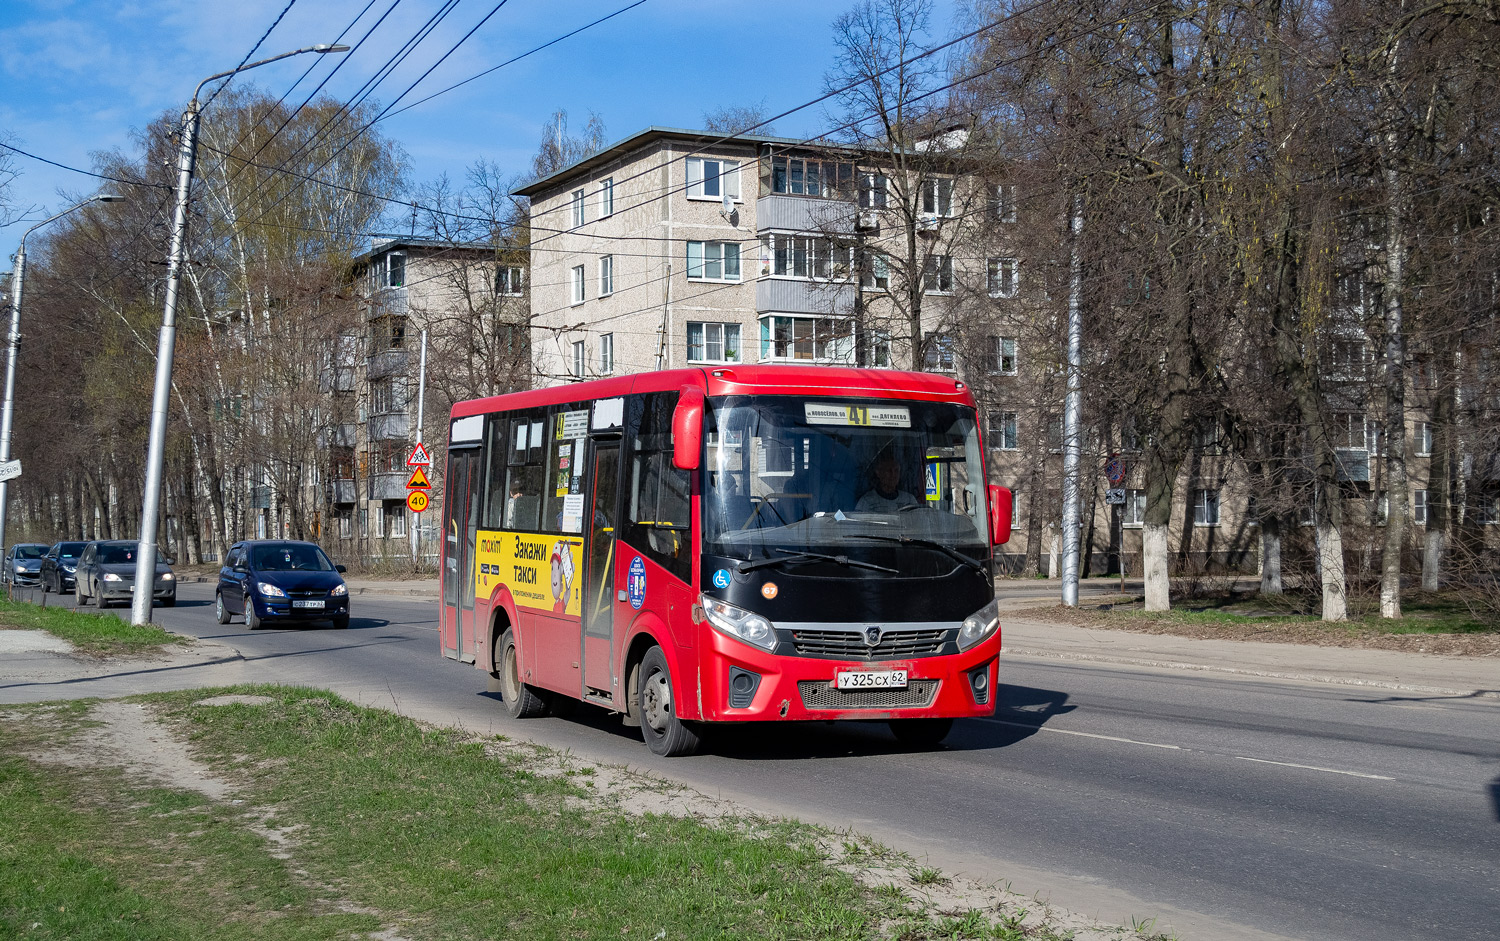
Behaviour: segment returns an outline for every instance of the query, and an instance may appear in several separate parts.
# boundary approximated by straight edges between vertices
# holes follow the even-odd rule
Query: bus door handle
[[[628,601],[628,592],[625,590],[618,590],[617,593],[617,601],[624,602]]]

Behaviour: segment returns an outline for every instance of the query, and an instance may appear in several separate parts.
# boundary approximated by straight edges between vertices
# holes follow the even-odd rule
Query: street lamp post
[[[20,327],[24,286],[26,240],[32,232],[91,203],[122,201],[124,197],[111,194],[98,194],[34,225],[23,233],[16,255],[11,287],[12,291],[11,317],[7,341],[7,358],[3,408],[0,412],[0,464],[10,460],[14,404],[15,377],[20,336]],[[0,550],[5,546],[8,499],[8,482],[0,479]]]
[[[175,211],[170,246],[162,328],[160,332],[148,447],[131,621],[137,625],[150,624],[155,576],[157,529],[164,458],[167,413],[175,348],[175,311],[186,238],[188,208],[201,106],[197,96],[208,82],[303,53],[347,52],[348,46],[321,44],[291,51],[209,76],[199,83],[183,116]]]

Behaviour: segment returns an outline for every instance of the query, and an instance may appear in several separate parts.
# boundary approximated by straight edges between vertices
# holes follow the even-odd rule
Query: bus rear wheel
[[[888,725],[898,741],[907,746],[920,747],[934,747],[941,743],[951,730],[953,723],[951,717],[941,719],[915,719],[891,720]]]
[[[512,718],[530,718],[546,715],[548,705],[546,699],[520,679],[519,662],[513,631],[508,628],[500,638],[494,664],[498,675],[500,691],[506,713]]]
[[[694,753],[700,745],[700,736],[692,726],[679,718],[677,714],[675,692],[665,655],[658,645],[647,650],[636,673],[638,680],[636,700],[640,710],[641,727],[645,743],[654,754],[665,757],[685,756]]]

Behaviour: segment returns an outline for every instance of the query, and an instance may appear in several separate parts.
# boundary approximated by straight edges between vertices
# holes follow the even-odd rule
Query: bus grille
[[[868,689],[841,691],[828,681],[799,681],[798,686],[804,707],[810,709],[878,709],[927,707],[933,701],[940,681],[933,679],[913,679],[905,689]]]
[[[948,630],[891,630],[884,633],[878,645],[872,649],[866,644],[862,634],[857,632],[796,630],[791,632],[796,652],[799,656],[835,659],[868,660],[896,659],[934,655],[945,652]]]

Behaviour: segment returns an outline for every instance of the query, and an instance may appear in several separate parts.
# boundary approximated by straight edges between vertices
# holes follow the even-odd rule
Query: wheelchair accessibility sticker
[[[713,574],[712,582],[716,588],[723,589],[729,587],[731,579],[730,572],[726,569],[721,568]]]

